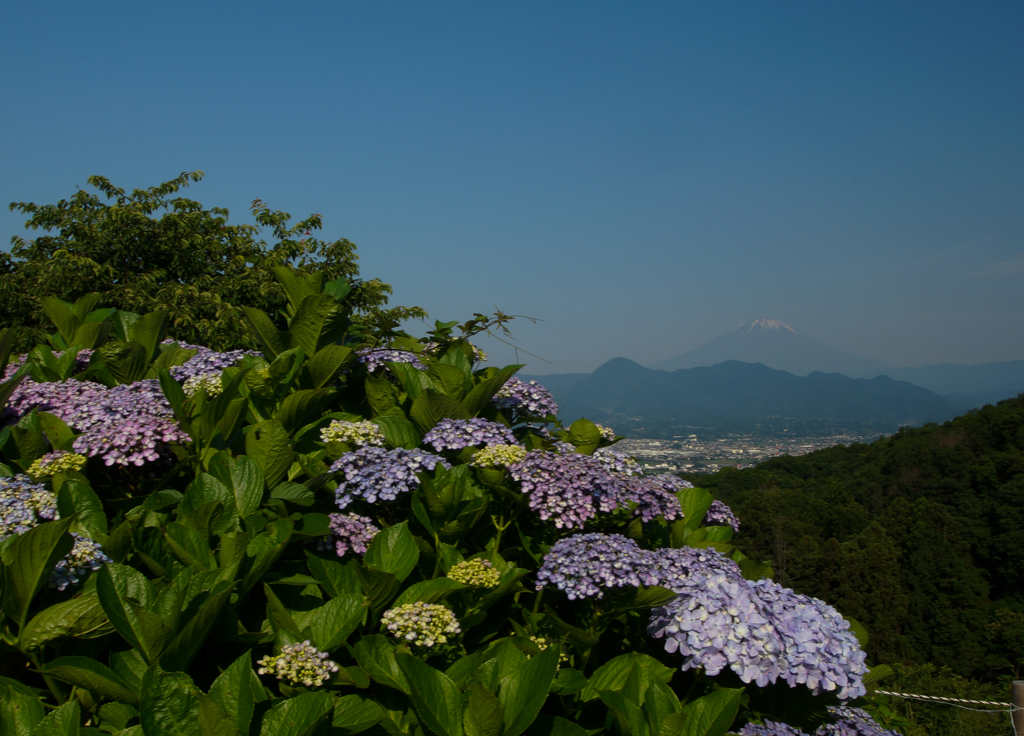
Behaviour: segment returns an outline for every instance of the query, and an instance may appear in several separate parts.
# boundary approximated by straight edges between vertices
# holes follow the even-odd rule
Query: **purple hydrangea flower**
[[[726,526],[731,526],[735,532],[739,531],[739,521],[729,506],[716,499],[712,503],[705,517],[704,522],[709,525]]]
[[[738,732],[738,736],[807,736],[803,731],[787,724],[773,721],[768,721],[763,724],[748,723]]]
[[[72,532],[72,536],[75,540],[73,550],[57,563],[51,575],[49,584],[61,592],[71,585],[77,585],[89,571],[96,571],[104,564],[113,561],[103,551],[100,545],[92,540]]]
[[[558,406],[550,392],[536,381],[525,382],[517,377],[511,377],[495,395],[491,401],[500,408],[513,411],[517,417],[541,417],[558,414]]]
[[[865,655],[846,621],[831,607],[819,600],[800,595],[769,580],[750,582],[743,578],[736,566],[723,565],[720,557],[708,554],[706,567],[700,568],[692,554],[680,560],[689,567],[673,577],[669,557],[680,553],[662,550],[653,554],[661,558],[660,582],[679,594],[675,600],[653,610],[647,632],[652,636],[665,639],[665,650],[684,656],[683,670],[702,666],[711,677],[729,667],[744,681],[763,687],[782,678],[791,686],[806,685],[814,694],[835,690],[844,701],[864,694]]]
[[[445,418],[427,433],[423,439],[424,444],[432,445],[436,451],[457,450],[467,447],[516,444],[515,437],[509,428],[501,424],[480,418],[464,420]]]
[[[10,536],[23,533],[45,521],[58,518],[55,496],[44,485],[36,483],[26,475],[17,475],[13,477],[0,477],[0,541]]]
[[[663,474],[637,478],[629,478],[624,495],[624,499],[635,503],[643,521],[648,522],[659,516],[670,521],[683,517],[683,511],[676,493],[686,487],[686,482],[674,476]]]
[[[814,736],[901,736],[897,731],[882,728],[868,712],[862,709],[845,706],[829,706],[828,711],[838,719],[833,723],[821,725],[814,731]],[[740,736],[806,736],[805,732],[783,723],[768,721],[764,725],[748,723],[738,732]]]
[[[358,360],[365,365],[369,372],[375,372],[378,368],[385,367],[388,362],[409,364],[419,370],[426,370],[426,367],[415,353],[408,351],[380,348],[365,348],[358,351]]]
[[[249,355],[259,357],[260,353],[256,351],[238,350],[223,352],[216,351],[200,346],[178,343],[179,347],[187,349],[196,349],[197,353],[182,365],[172,367],[169,372],[176,381],[184,383],[191,379],[196,379],[211,375],[219,375],[226,368],[234,366],[245,356]]]
[[[379,500],[394,500],[399,493],[410,492],[420,484],[416,472],[433,471],[437,464],[450,469],[449,464],[437,455],[418,449],[409,450],[400,448],[389,450],[372,446],[366,446],[342,456],[329,468],[333,472],[342,472],[346,479],[339,484],[336,494],[339,508],[345,509],[357,496],[373,504]]]
[[[572,536],[557,542],[545,556],[544,561],[538,573],[537,589],[551,585],[564,592],[570,600],[593,597],[600,598],[604,596],[604,589],[627,586],[639,586],[645,583],[649,553],[639,547],[636,542],[618,534],[607,535],[595,533]]]
[[[360,555],[365,554],[372,539],[380,530],[373,523],[372,519],[352,513],[347,514],[333,513],[329,515],[330,521],[330,528],[335,543],[334,547],[338,557],[344,557],[349,550]],[[325,547],[328,541],[317,546],[321,549]]]
[[[523,492],[529,495],[529,507],[537,511],[542,520],[552,519],[557,528],[579,528],[598,511],[609,512],[619,507],[625,491],[626,480],[609,473],[601,462],[589,456],[574,453],[563,455],[558,453],[532,451],[524,459],[510,467],[512,478],[520,482]]]
[[[875,721],[871,715],[863,709],[846,706],[829,706],[828,711],[837,718],[835,723],[819,726],[815,732],[815,736],[902,736],[897,732],[890,729],[885,729]]]

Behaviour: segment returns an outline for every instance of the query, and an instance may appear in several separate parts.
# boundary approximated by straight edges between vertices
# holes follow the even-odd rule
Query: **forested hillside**
[[[777,579],[803,593],[821,597],[862,622],[871,632],[870,654],[876,661],[937,664],[962,674],[987,679],[1024,673],[1024,394],[940,424],[908,429],[868,445],[838,446],[800,457],[780,457],[748,470],[726,469],[713,476],[689,478],[732,506],[742,523],[738,543],[748,555],[773,561]]]

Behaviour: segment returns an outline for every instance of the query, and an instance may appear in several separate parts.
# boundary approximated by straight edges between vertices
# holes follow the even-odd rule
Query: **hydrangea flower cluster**
[[[90,571],[96,571],[104,564],[113,561],[102,550],[101,546],[92,540],[72,532],[71,534],[75,541],[71,552],[57,563],[51,575],[50,584],[61,592],[71,585],[77,585],[83,576]]]
[[[590,456],[573,453],[564,455],[550,452],[535,451],[527,453],[524,459],[510,467],[512,478],[520,482],[523,492],[529,495],[529,505],[544,520],[552,519],[557,528],[570,528],[582,527],[586,521],[594,517],[598,509],[605,513],[619,507],[626,485],[623,479],[610,474],[601,463]]]
[[[91,382],[70,380],[61,382],[36,383],[28,381],[21,383],[7,406],[17,418],[35,409],[55,414],[80,435],[73,443],[74,451],[87,457],[102,456],[106,465],[142,465],[148,461],[157,461],[166,456],[166,444],[187,442],[191,439],[178,428],[170,406],[160,390],[158,381],[151,379],[109,388]]]
[[[198,352],[182,365],[172,367],[169,372],[176,381],[186,383],[191,379],[214,375],[220,375],[224,369],[233,366],[246,355],[260,357],[260,353],[256,351],[237,350],[224,352],[218,352],[202,346],[178,342],[178,346],[187,349],[194,349]]]
[[[43,456],[34,461],[28,470],[28,474],[34,478],[41,478],[51,476],[57,473],[72,471],[79,471],[85,466],[87,458],[83,455],[61,451],[54,451]]]
[[[416,646],[432,647],[436,644],[446,644],[449,636],[461,633],[461,627],[453,612],[442,605],[415,602],[396,607],[385,612],[381,622],[396,637]]]
[[[738,732],[738,736],[807,736],[803,731],[787,724],[774,721],[767,721],[763,724],[748,723]]]
[[[192,397],[202,389],[205,389],[207,396],[211,398],[223,393],[223,388],[222,375],[219,373],[209,373],[190,377],[183,383],[183,390],[186,396]]]
[[[780,659],[781,676],[790,686],[805,685],[814,693],[837,690],[840,699],[847,700],[862,696],[867,692],[861,680],[867,672],[866,655],[846,619],[833,607],[818,599],[796,593],[769,579],[747,583],[754,591],[766,615],[776,628],[783,645],[783,655]]]
[[[357,446],[365,446],[369,445],[383,447],[385,443],[385,437],[380,427],[370,421],[350,422],[335,420],[321,431],[321,441],[326,442],[342,442]]]
[[[641,476],[643,472],[639,464],[635,459],[624,453],[619,452],[606,447],[607,448],[600,448],[594,452],[592,456],[599,461],[611,472],[627,476]]]
[[[386,363],[407,363],[419,370],[426,370],[426,367],[415,353],[408,351],[380,348],[366,348],[358,351],[358,360],[365,365],[367,370],[372,373],[379,368],[386,367]]]
[[[416,472],[433,471],[438,464],[450,469],[449,464],[437,455],[418,449],[409,450],[401,448],[391,450],[370,446],[366,446],[344,455],[330,467],[330,472],[342,472],[346,479],[339,484],[336,494],[338,507],[344,510],[357,496],[372,504],[379,500],[393,501],[400,493],[409,492],[419,485]]]
[[[474,455],[470,465],[483,468],[507,468],[524,459],[527,453],[525,447],[513,444],[496,444],[485,447]]]
[[[624,496],[625,500],[635,502],[643,522],[649,522],[660,515],[670,521],[683,517],[682,507],[675,493],[690,485],[676,476],[664,474],[656,475],[629,479]]]
[[[44,522],[59,519],[55,496],[42,485],[34,483],[25,474],[12,477],[0,477],[0,541],[12,536],[24,533]],[[99,544],[92,540],[72,532],[75,541],[71,552],[59,561],[51,575],[49,584],[61,591],[80,582],[80,578],[90,570],[95,571],[103,564],[112,561],[103,552]]]
[[[763,687],[781,678],[791,686],[805,685],[814,693],[837,690],[839,698],[846,700],[864,695],[865,655],[846,621],[832,608],[822,601],[797,594],[769,580],[751,582],[744,579],[735,566],[722,565],[720,560],[709,555],[707,567],[670,578],[662,574],[662,583],[679,594],[677,598],[652,612],[648,633],[657,638],[664,638],[666,651],[684,656],[683,670],[702,666],[711,677],[728,667],[745,682]]]
[[[863,709],[846,706],[829,706],[828,711],[838,719],[835,723],[819,726],[814,736],[901,736],[897,731],[886,729],[879,725],[868,712]]]
[[[602,425],[598,423],[594,423],[600,433],[602,438],[608,441],[614,441],[616,436],[615,432],[612,428]]]
[[[492,400],[499,408],[513,410],[518,416],[528,416],[541,417],[558,414],[558,406],[550,392],[539,383],[532,380],[527,383],[516,377],[511,377],[495,395]]]
[[[12,477],[0,477],[0,541],[10,536],[23,533],[45,521],[58,518],[55,496],[42,485],[34,483],[30,478],[24,475],[19,475]]]
[[[339,670],[339,666],[334,662],[327,659],[328,653],[318,651],[308,639],[299,644],[285,645],[279,655],[267,655],[258,661],[258,674],[268,674],[276,676],[280,680],[287,680],[293,685],[320,686]]]
[[[899,732],[881,727],[866,710],[845,706],[829,706],[828,711],[837,718],[836,722],[819,726],[814,732],[814,736],[900,736]],[[769,721],[764,724],[747,724],[738,732],[740,736],[807,736],[804,731],[783,723]]]
[[[705,517],[704,522],[709,525],[726,526],[731,526],[735,532],[739,531],[739,521],[729,506],[716,499],[712,503]]]
[[[372,519],[352,513],[346,514],[333,513],[329,515],[330,521],[329,525],[335,544],[334,548],[338,557],[344,557],[349,550],[357,554],[365,554],[372,539],[380,530],[372,523]],[[324,545],[318,545],[322,549]]]
[[[630,586],[635,587],[646,584],[649,553],[638,546],[636,542],[618,534],[607,535],[594,533],[573,536],[558,541],[547,554],[537,576],[537,590],[551,585],[564,592],[570,600],[592,597],[603,598],[603,589]]]
[[[501,576],[501,572],[493,567],[490,561],[480,558],[476,558],[458,563],[450,568],[447,574],[448,578],[468,586],[486,588],[493,588],[498,586]]]
[[[504,425],[479,418],[465,420],[444,418],[424,436],[424,444],[431,445],[436,451],[455,450],[481,445],[486,446],[508,444],[515,444],[516,440],[510,429]]]

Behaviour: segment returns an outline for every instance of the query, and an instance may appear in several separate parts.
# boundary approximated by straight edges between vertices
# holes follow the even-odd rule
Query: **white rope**
[[[1004,710],[1012,711],[1020,708],[1012,704],[994,701],[989,701],[962,699],[944,697],[901,693],[881,690],[874,690],[876,694],[913,699],[929,701],[936,701],[953,704],[958,703],[965,703],[983,705],[1001,706],[1003,710],[991,711],[989,712],[1004,712]]]
[[[975,712],[994,714],[1009,713],[1014,734],[1018,736],[1016,726],[1013,721],[1013,712],[1024,709],[1011,703],[951,698],[947,697],[900,693],[875,689],[874,694],[883,695],[925,702],[930,702],[949,705],[962,709]],[[980,705],[999,706],[999,708],[991,709],[972,708],[965,705],[959,705],[965,703]]]

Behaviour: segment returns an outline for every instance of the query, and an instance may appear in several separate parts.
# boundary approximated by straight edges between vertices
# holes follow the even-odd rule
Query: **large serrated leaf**
[[[338,342],[343,336],[348,324],[346,310],[336,299],[323,294],[314,294],[304,298],[289,326],[289,333],[293,347],[300,347],[310,356],[326,345]]]
[[[166,648],[161,657],[161,666],[169,671],[186,670],[207,638],[220,612],[228,601],[233,590],[233,586],[229,586],[209,597]]]
[[[354,353],[350,348],[339,345],[326,345],[313,354],[305,364],[305,368],[308,373],[313,388],[324,388],[336,383],[343,373],[345,369],[354,359]]]
[[[367,602],[364,596],[355,594],[340,594],[316,609],[304,631],[321,651],[332,651],[340,646],[363,620],[366,614]]]
[[[401,653],[396,655],[396,659],[409,685],[409,694],[417,714],[425,726],[438,736],[459,736],[463,734],[461,695],[453,682],[443,673],[408,654]]]
[[[19,637],[20,646],[25,650],[33,650],[49,642],[68,636],[85,639],[103,635],[112,629],[96,595],[88,595],[54,604],[35,615],[26,625]]]
[[[209,690],[209,696],[233,722],[238,732],[242,734],[248,734],[254,710],[255,700],[252,685],[253,672],[250,652],[246,651],[219,675]]]
[[[374,536],[364,556],[364,563],[371,568],[394,575],[398,581],[404,580],[414,569],[419,556],[419,552],[412,534],[408,529],[408,521],[383,529]]]
[[[398,664],[395,655],[395,649],[385,636],[378,635],[362,636],[354,647],[355,656],[358,664],[369,676],[378,682],[408,694],[410,688],[409,683]]]
[[[31,732],[31,736],[78,736],[79,732],[80,712],[80,707],[77,700],[70,700],[49,713]]]
[[[696,700],[692,701],[682,708],[686,726],[685,736],[722,736],[727,733],[737,714],[743,692],[743,688],[731,689],[724,688],[716,690]]]
[[[95,692],[104,697],[134,705],[139,702],[139,693],[124,679],[113,670],[90,657],[75,656],[57,658],[40,669],[42,673],[73,685]]]
[[[273,416],[288,432],[293,432],[305,424],[316,420],[332,402],[336,395],[336,391],[329,388],[317,388],[297,391],[287,396]]]
[[[71,551],[74,541],[68,532],[73,519],[66,519],[42,524],[16,537],[12,543],[3,550],[3,558],[6,572],[4,584],[3,609],[18,623],[19,628],[24,626],[32,600],[47,581],[56,563]]]
[[[148,669],[143,678],[140,705],[140,714],[141,725],[145,736],[202,736],[199,724],[199,714],[201,693],[187,674],[179,672],[168,673],[161,670],[157,665]]]
[[[555,643],[531,659],[517,672],[503,678],[498,696],[504,710],[505,725],[504,736],[517,736],[526,730],[538,715],[547,698],[558,667],[561,648]]]
[[[310,736],[333,714],[333,700],[329,694],[322,692],[307,692],[280,702],[273,706],[263,717],[259,736]]]
[[[456,399],[441,393],[433,389],[426,389],[414,400],[409,412],[410,416],[420,430],[428,433],[442,418],[469,419],[473,417],[464,405]]]
[[[289,441],[289,435],[280,422],[273,420],[265,420],[251,427],[246,437],[246,454],[253,459],[262,470],[266,482],[269,487],[275,487],[286,474],[294,458],[294,452]]]
[[[242,310],[264,354],[268,360],[272,360],[290,348],[288,335],[279,331],[270,318],[261,310],[252,307],[242,306]]]

